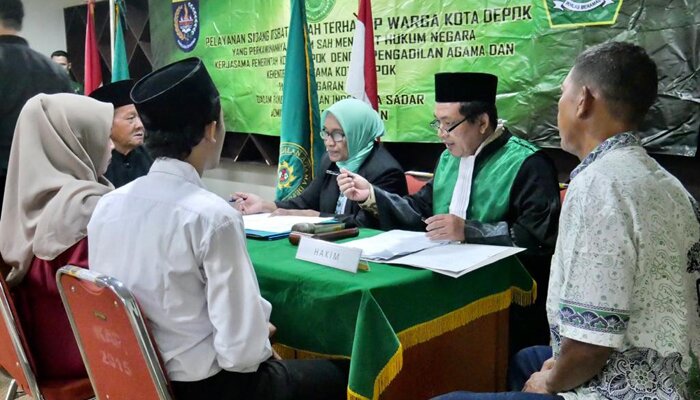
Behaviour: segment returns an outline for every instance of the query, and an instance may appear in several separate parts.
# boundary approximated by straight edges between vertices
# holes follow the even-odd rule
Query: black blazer
[[[45,56],[31,49],[23,38],[12,35],[0,35],[0,93],[4,99],[0,103],[0,176],[6,176],[10,150],[16,123],[21,110],[28,100],[39,93],[72,93],[69,76],[60,66]]]

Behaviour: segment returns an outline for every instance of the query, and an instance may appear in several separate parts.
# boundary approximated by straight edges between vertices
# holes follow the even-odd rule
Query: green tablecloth
[[[376,399],[401,369],[403,350],[465,325],[479,317],[508,308],[512,300],[521,305],[533,303],[536,293],[536,285],[517,259],[510,257],[455,279],[425,270],[408,267],[370,263],[370,271],[355,274],[295,259],[297,247],[292,246],[287,240],[267,241],[248,240],[248,248],[263,296],[273,304],[271,320],[278,328],[276,339],[278,343],[293,349],[320,355],[351,358],[348,394],[349,399]],[[380,231],[362,230],[360,237],[376,235]]]

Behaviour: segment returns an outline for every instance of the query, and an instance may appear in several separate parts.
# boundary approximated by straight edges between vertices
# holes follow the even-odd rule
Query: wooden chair
[[[159,355],[150,334],[137,302],[129,290],[124,287],[117,279],[78,267],[67,266],[59,269],[56,277],[60,294],[66,309],[93,387],[98,398],[111,400],[132,399],[148,400],[152,399],[167,400],[172,399],[169,383],[160,361]]]
[[[4,400],[14,399],[19,396],[17,392],[20,388],[24,393],[35,399],[52,400],[65,400],[88,399],[94,396],[90,382],[87,378],[77,379],[37,379],[35,366],[12,299],[4,277],[0,273],[0,310],[3,321],[0,325],[0,368],[5,370],[10,377],[11,381]]]

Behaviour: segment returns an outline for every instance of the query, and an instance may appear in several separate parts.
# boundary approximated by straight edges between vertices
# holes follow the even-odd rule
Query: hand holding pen
[[[361,202],[365,201],[369,196],[371,184],[363,177],[355,173],[353,173],[345,169],[341,169],[340,173],[337,177],[337,182],[341,193],[343,193],[349,200]]]
[[[232,194],[229,201],[234,208],[238,210],[243,214],[255,214],[263,212],[272,212],[277,208],[273,202],[265,201],[259,196],[251,193],[237,192]]]

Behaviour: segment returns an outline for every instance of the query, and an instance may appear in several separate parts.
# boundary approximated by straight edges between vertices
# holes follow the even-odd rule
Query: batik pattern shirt
[[[598,376],[572,391],[560,394],[568,399],[680,399],[689,397],[688,381],[691,376],[691,353],[697,354],[700,327],[696,283],[699,276],[697,247],[700,239],[700,226],[689,195],[678,181],[649,157],[633,133],[624,133],[609,139],[592,152],[572,174],[572,179],[562,211],[558,239],[552,265],[547,308],[552,333],[554,353],[557,357],[562,337],[614,349],[608,362]]]

